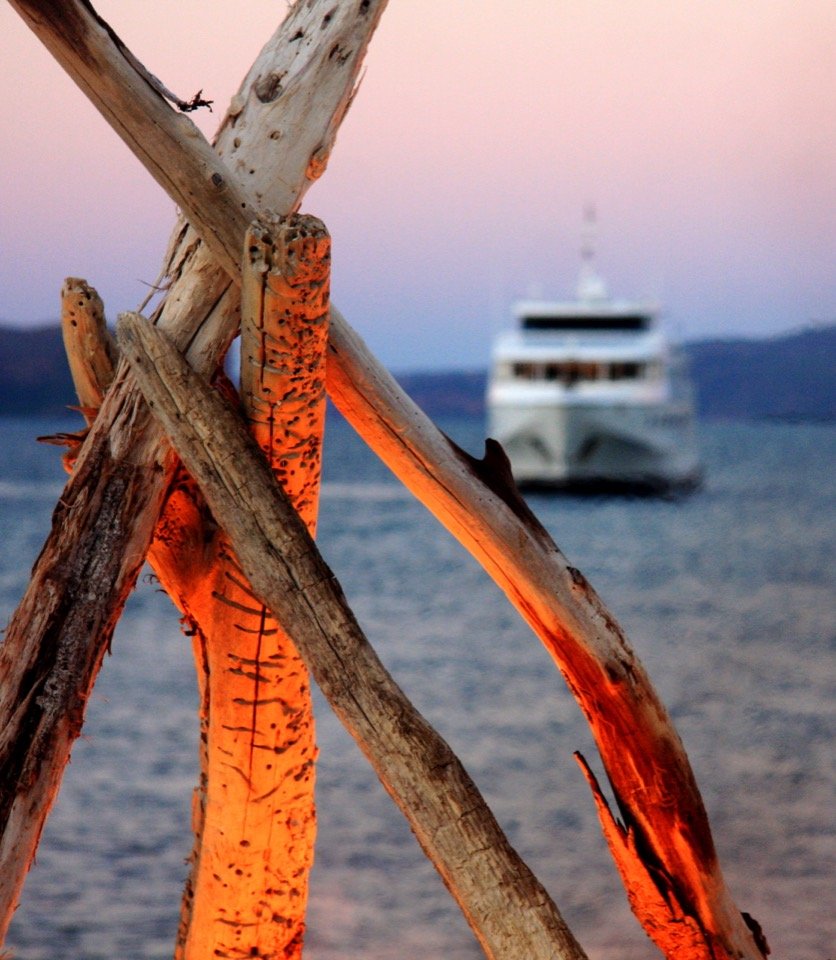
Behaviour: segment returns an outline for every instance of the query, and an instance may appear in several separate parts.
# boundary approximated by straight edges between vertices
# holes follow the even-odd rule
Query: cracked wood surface
[[[195,846],[184,900],[175,957],[196,960],[212,956],[261,956],[298,960],[302,954],[310,870],[313,862],[315,833],[314,766],[316,751],[309,672],[289,636],[254,592],[225,533],[214,522],[192,525],[202,499],[189,483],[168,501],[150,555],[161,582],[191,623],[201,695],[201,776],[194,807]],[[325,409],[325,352],[327,340],[330,240],[324,226],[314,218],[295,215],[269,231],[251,229],[244,245],[242,296],[241,395],[244,417],[267,463],[312,536],[316,528]],[[189,547],[196,532],[201,535],[200,564]],[[191,500],[179,515],[173,504],[184,496]]]
[[[215,369],[239,323],[239,292],[241,243],[254,209],[243,188],[216,157],[221,151],[259,159],[247,169],[248,186],[274,214],[290,214],[313,178],[322,172],[337,130],[351,100],[365,50],[385,6],[385,0],[364,0],[356,5],[315,2],[295,5],[255,62],[219,132],[214,153],[191,121],[175,112],[133,67],[86,0],[9,0],[14,7],[132,149],[201,229],[207,245],[183,221],[176,227],[167,253],[168,290],[155,318],[203,372]],[[4,935],[73,744],[80,732],[85,706],[125,600],[144,561],[176,461],[123,364],[119,369],[53,517],[53,527],[33,570],[30,584],[8,627],[0,661],[0,940]],[[228,230],[232,220],[238,241],[232,245],[217,241],[217,229]],[[281,84],[260,84],[266,77],[281,78]],[[204,206],[215,209],[202,217],[197,209]]]
[[[582,960],[586,956],[571,934],[549,896],[509,844],[479,792],[448,745],[412,705],[377,658],[346,602],[342,590],[236,417],[187,365],[168,340],[139,315],[124,315],[119,326],[119,341],[155,414],[160,417],[187,469],[199,484],[214,516],[227,532],[253,588],[291,633],[301,654],[332,707],[362,749],[461,908],[488,958],[508,960]]]
[[[252,591],[228,541],[211,516],[196,485],[181,466],[168,493],[148,558],[164,589],[183,614],[193,640],[200,698],[200,776],[193,803],[194,843],[175,950],[176,958],[258,955],[289,959],[302,956],[309,877],[315,836],[314,771],[315,742],[308,673],[293,644]],[[328,236],[315,218],[294,216],[268,233],[249,231],[242,270],[243,413],[269,464],[312,533],[316,522],[324,412],[324,364],[327,336]],[[96,291],[83,280],[68,278],[62,289],[64,341],[79,401],[88,421],[92,422],[113,375],[116,348],[104,324],[104,309]],[[72,447],[64,462],[71,470],[83,432],[51,438]],[[223,385],[232,403],[239,401],[231,386]]]

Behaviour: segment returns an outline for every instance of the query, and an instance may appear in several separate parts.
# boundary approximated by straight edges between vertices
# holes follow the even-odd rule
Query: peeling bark
[[[486,804],[449,746],[415,709],[379,661],[355,619],[334,576],[235,416],[191,369],[164,336],[136,314],[124,316],[118,331],[121,345],[154,412],[160,418],[190,473],[196,478],[213,513],[225,529],[256,592],[292,633],[299,652],[341,721],[360,746],[453,895],[489,958],[508,960],[583,960],[584,955],[546,892],[507,841]]]

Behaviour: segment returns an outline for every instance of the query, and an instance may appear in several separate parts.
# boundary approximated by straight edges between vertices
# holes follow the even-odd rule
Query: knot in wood
[[[280,96],[283,91],[281,82],[284,77],[285,73],[270,72],[264,76],[259,78],[254,85],[254,89],[257,97],[262,103],[269,103],[275,101]]]

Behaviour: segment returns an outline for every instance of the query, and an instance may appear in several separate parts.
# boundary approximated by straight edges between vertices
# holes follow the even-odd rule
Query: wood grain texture
[[[7,629],[0,660],[0,936],[4,936],[73,743],[80,730],[85,706],[120,612],[145,559],[176,462],[124,366],[119,369],[53,518],[52,530],[32,572],[31,582]],[[240,248],[254,208],[233,176],[220,171],[192,122],[169,107],[156,91],[138,76],[115,39],[85,0],[9,0],[122,137],[204,231],[209,247],[183,221],[176,227],[166,256],[167,294],[154,317],[203,372],[213,372],[238,327],[241,297],[228,272],[240,280]],[[339,5],[315,0],[296,4],[257,59],[219,133],[216,149],[251,151],[261,157],[247,183],[277,215],[290,213],[322,165],[351,98],[367,45],[385,5],[385,0]],[[286,96],[267,97],[258,78],[287,75]],[[216,213],[225,232],[232,221],[235,242],[218,241]],[[295,134],[293,151],[271,134],[292,129]],[[179,186],[173,166],[191,171]],[[220,200],[204,218],[198,210]],[[196,168],[187,153],[198,152]]]
[[[703,937],[702,957],[759,959],[764,955],[732,899],[721,873],[702,800],[683,746],[659,698],[620,629],[582,575],[566,561],[552,541],[521,504],[505,478],[501,457],[492,446],[484,461],[473,460],[451,444],[403,394],[339,314],[332,307],[327,389],[338,407],[372,447],[415,494],[486,568],[549,650],[590,723],[623,818],[662,896],[672,889]],[[222,301],[226,287],[202,260],[194,238],[185,233],[175,244],[168,264],[182,291],[181,304],[205,296],[215,321],[205,323],[189,342],[196,356],[205,344],[219,343],[218,327],[227,328],[238,300],[234,294]],[[238,171],[246,171],[246,155],[255,148],[243,140],[235,147],[236,132],[250,129],[244,113],[264,102],[281,102],[288,88],[280,70],[252,75],[251,93],[236,100],[217,145]],[[251,205],[270,204],[270,192],[256,184],[262,169],[255,167]],[[230,209],[228,237],[221,239],[231,257],[241,244]],[[315,150],[307,156],[307,172],[313,175],[320,171],[322,155]],[[176,340],[180,325],[173,305],[170,316]],[[206,202],[227,203],[222,190]],[[301,16],[308,5],[299,3],[291,11]],[[212,217],[222,235],[224,216]],[[352,47],[335,45],[328,49],[348,51]]]
[[[546,892],[507,841],[486,804],[451,749],[408,700],[380,662],[353,615],[334,576],[236,416],[187,365],[170,342],[138,315],[126,315],[120,321],[119,340],[154,413],[159,417],[189,472],[197,480],[216,519],[224,528],[253,587],[289,633],[332,708],[364,752],[457,902],[489,958],[541,960],[585,957]]]
[[[203,545],[198,564],[190,548],[196,509],[203,499],[188,485],[189,503],[180,518],[173,515],[174,498],[169,499],[163,514],[168,526],[159,530],[150,554],[163,586],[186,615],[194,641],[201,696],[201,778],[195,801],[195,841],[175,955],[186,960],[215,956],[262,956],[292,960],[302,957],[310,870],[313,863],[316,820],[314,798],[316,745],[309,673],[292,640],[255,593],[227,536],[211,519],[202,519],[198,528]],[[325,409],[324,364],[327,336],[330,238],[320,220],[295,214],[270,229],[251,229],[244,245],[242,296],[242,414],[263,457],[312,536],[316,527]]]

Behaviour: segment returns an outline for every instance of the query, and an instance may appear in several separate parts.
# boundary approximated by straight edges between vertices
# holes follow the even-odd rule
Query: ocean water
[[[835,955],[833,880],[836,863],[834,729],[836,427],[832,425],[705,424],[701,432],[708,477],[704,490],[682,501],[532,497],[531,504],[571,562],[583,570],[626,630],[678,725],[703,792],[724,870],[737,904],[760,920],[777,959],[824,960]],[[517,848],[550,892],[592,960],[649,960],[659,955],[632,918],[600,834],[591,798],[571,754],[578,749],[597,763],[585,722],[544,650],[485,573],[362,446],[344,424],[331,420],[328,427],[319,542],[373,644],[396,679],[457,751]],[[160,960],[171,956],[189,841],[189,806],[196,773],[196,697],[188,640],[179,633],[177,612],[151,581],[143,577],[126,611],[105,665],[6,944],[20,960]],[[312,960],[472,960],[481,956],[467,925],[354,744],[319,697],[318,846],[313,878],[306,955]],[[57,452],[31,440],[61,425],[0,419],[0,621],[6,622],[21,596],[63,482]],[[470,452],[481,453],[482,423],[459,419],[441,425]]]

